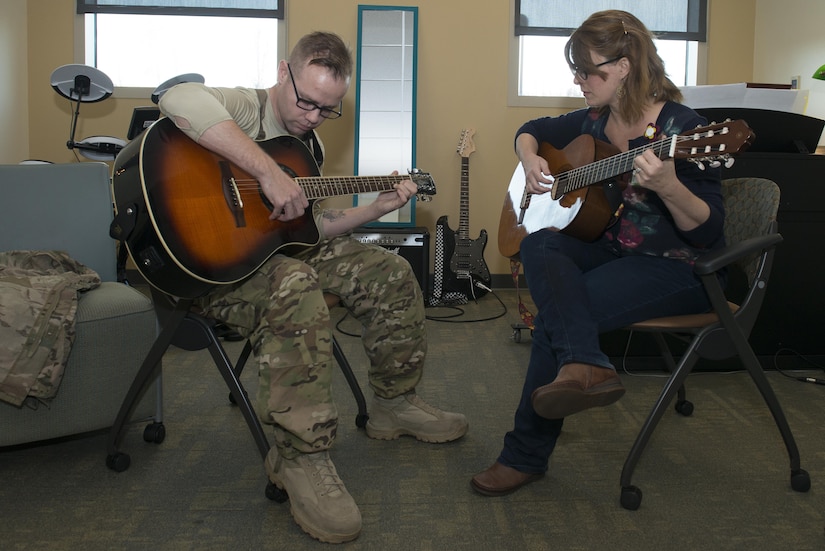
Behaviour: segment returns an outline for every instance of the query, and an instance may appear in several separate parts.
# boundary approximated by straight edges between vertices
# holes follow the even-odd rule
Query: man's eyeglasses
[[[314,102],[303,98],[299,94],[291,68],[289,64],[287,65],[290,77],[296,97],[296,104],[301,110],[310,111],[318,110],[323,118],[330,119],[335,119],[342,116],[342,102],[338,105],[338,110],[320,106]]]
[[[586,81],[589,75],[587,71],[580,69],[575,66],[571,66],[571,71],[578,79],[582,81]],[[603,62],[596,64],[595,67],[598,68],[608,64],[614,63],[622,58],[624,56],[620,56],[615,58],[607,60]]]

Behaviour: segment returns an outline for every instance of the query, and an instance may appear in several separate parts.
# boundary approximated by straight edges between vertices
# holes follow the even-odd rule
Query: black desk
[[[759,176],[773,180],[780,186],[781,196],[778,216],[779,230],[785,240],[777,249],[768,291],[759,317],[751,336],[752,346],[758,355],[772,355],[782,348],[788,348],[802,355],[825,355],[825,162],[825,155],[808,155],[788,153],[745,153],[737,157],[734,166],[723,172],[723,177]]]

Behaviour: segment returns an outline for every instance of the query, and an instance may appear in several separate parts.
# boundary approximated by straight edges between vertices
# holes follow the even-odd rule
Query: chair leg
[[[698,358],[692,346],[685,354],[677,367],[675,367],[641,429],[627,457],[619,480],[622,488],[620,503],[625,509],[632,510],[638,509],[641,503],[642,495],[641,490],[631,484],[633,472],[651,436],[668,406],[679,393],[683,386],[685,380],[691,371]]]
[[[674,373],[677,367],[665,337],[662,333],[657,332],[653,334],[659,348],[661,355],[665,362],[667,368],[670,373]],[[685,416],[690,416],[693,412],[693,404],[686,399],[686,390],[684,384],[679,386],[677,396],[675,407],[677,412]]]
[[[109,468],[118,472],[126,471],[130,464],[130,456],[119,450],[124,434],[126,424],[131,417],[139,401],[148,386],[157,373],[162,358],[171,343],[180,324],[186,315],[192,302],[191,300],[181,300],[165,321],[162,329],[140,367],[122,403],[119,411],[109,433],[106,464]]]
[[[269,441],[245,389],[240,380],[240,374],[251,351],[251,344],[247,341],[236,368],[234,367],[227,354],[208,322],[199,317],[194,317],[211,339],[208,349],[229,390],[232,401],[239,407],[262,457],[265,458],[270,449]]]
[[[785,445],[789,458],[791,473],[791,486],[793,490],[800,492],[807,492],[810,488],[810,476],[801,466],[801,458],[793,435],[782,408],[754,352],[740,332],[728,329],[737,348],[740,357],[746,369],[760,392],[772,415]]]
[[[343,374],[352,392],[358,407],[358,413],[356,417],[356,425],[359,429],[365,427],[369,417],[367,411],[366,401],[359,384],[345,355],[336,338],[333,336],[333,354],[336,359]]]

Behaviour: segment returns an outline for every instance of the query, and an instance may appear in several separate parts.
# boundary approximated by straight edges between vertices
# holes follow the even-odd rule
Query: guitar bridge
[[[244,207],[240,193],[228,162],[226,161],[219,161],[222,179],[222,188],[224,197],[228,207],[234,218],[236,227],[245,227],[246,223],[243,209]]]

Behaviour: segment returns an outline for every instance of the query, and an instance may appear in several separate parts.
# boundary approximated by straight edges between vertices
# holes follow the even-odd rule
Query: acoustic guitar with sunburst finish
[[[111,235],[124,242],[140,274],[153,286],[168,294],[182,298],[198,298],[218,285],[234,283],[245,279],[276,253],[289,254],[318,244],[320,237],[310,206],[300,218],[284,222],[269,219],[273,207],[264,195],[258,182],[236,165],[196,143],[179,130],[170,119],[163,117],[120,152],[115,161],[112,184],[116,213]],[[410,178],[418,187],[418,196],[425,201],[435,194],[435,185],[429,174],[414,169],[407,175],[322,177],[311,152],[300,140],[291,136],[281,136],[258,144],[302,188],[310,203],[325,198],[371,192],[391,191],[397,183]]]

